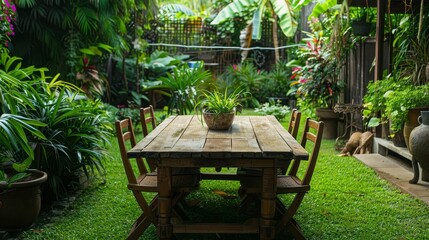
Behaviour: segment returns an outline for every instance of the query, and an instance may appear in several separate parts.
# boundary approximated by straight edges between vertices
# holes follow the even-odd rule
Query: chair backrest
[[[305,124],[303,135],[301,142],[301,146],[305,148],[308,141],[313,142],[313,148],[310,152],[310,155],[308,161],[308,165],[306,171],[301,179],[303,185],[309,185],[311,178],[313,174],[317,159],[322,139],[323,132],[324,128],[324,124],[322,121],[318,122],[307,117]],[[289,175],[296,176],[301,160],[294,160],[292,166],[290,170]]]
[[[297,136],[299,127],[301,116],[301,111],[300,113],[297,109],[293,109],[292,112],[291,117],[288,128],[288,131],[296,140]]]
[[[130,184],[137,184],[137,179],[136,174],[133,169],[131,162],[127,155],[127,151],[136,145],[136,140],[133,127],[131,118],[129,116],[123,120],[118,120],[115,122],[116,132],[122,160],[127,177]],[[142,158],[136,158],[139,175],[142,175],[148,173],[148,170]]]
[[[143,132],[143,136],[146,137],[149,133],[148,123],[152,125],[152,131],[156,126],[156,119],[154,115],[154,110],[152,105],[149,106],[144,108],[140,108],[140,119],[142,127]]]

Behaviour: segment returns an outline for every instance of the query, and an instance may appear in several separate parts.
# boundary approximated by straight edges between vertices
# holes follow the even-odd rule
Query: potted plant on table
[[[229,94],[227,88],[223,93],[218,90],[204,92],[204,99],[196,105],[201,107],[202,117],[207,125],[209,129],[216,130],[226,130],[230,128],[234,120],[237,108],[241,106],[240,99],[242,91],[238,89]]]

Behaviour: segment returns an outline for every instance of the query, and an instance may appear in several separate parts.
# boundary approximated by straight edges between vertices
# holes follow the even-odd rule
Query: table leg
[[[173,238],[173,227],[171,223],[172,203],[172,173],[171,168],[167,167],[158,167],[158,176],[157,180],[158,186],[158,225],[157,229],[158,239],[164,240]]]
[[[277,183],[276,170],[275,168],[263,168],[262,184],[261,205],[260,231],[260,239],[275,239],[275,218],[276,196],[276,187]]]

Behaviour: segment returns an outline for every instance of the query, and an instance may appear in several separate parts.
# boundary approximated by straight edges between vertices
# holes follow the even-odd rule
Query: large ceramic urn
[[[417,183],[419,176],[419,170],[418,165],[420,165],[422,172],[422,181],[429,181],[429,111],[421,111],[421,115],[418,119],[420,125],[412,130],[409,141],[409,149],[413,157],[413,162],[414,178],[409,183]]]

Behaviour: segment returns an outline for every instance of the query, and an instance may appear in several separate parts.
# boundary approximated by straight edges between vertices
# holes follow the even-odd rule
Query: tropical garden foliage
[[[187,65],[188,55],[177,55],[162,51],[148,52],[148,43],[144,37],[152,34],[156,15],[156,2],[133,0],[108,1],[22,0],[18,1],[0,0],[0,94],[0,136],[1,164],[12,164],[14,174],[8,176],[0,167],[0,182],[13,182],[23,177],[22,171],[28,168],[37,168],[48,172],[49,179],[43,190],[46,199],[59,199],[66,195],[82,172],[88,177],[98,176],[105,180],[107,153],[112,132],[111,123],[131,114],[135,122],[140,118],[134,109],[148,104],[158,97],[166,107],[161,118],[168,114],[190,114],[209,90],[216,89],[228,96],[237,89],[244,90],[240,95],[242,107],[255,108],[262,114],[272,114],[282,121],[290,109],[268,98],[298,98],[300,108],[332,107],[341,96],[344,82],[338,76],[349,51],[360,38],[351,34],[348,18],[352,12],[339,7],[334,0],[320,1],[315,5],[310,24],[311,28],[304,43],[268,69],[260,69],[249,61],[231,65],[215,79],[202,64],[195,68]],[[364,114],[367,118],[382,116],[371,121],[377,124],[390,118],[394,132],[402,127],[406,110],[417,105],[429,105],[428,80],[423,73],[429,62],[429,30],[421,26],[429,26],[428,6],[420,14],[396,17],[389,31],[395,32],[393,64],[395,71],[382,81],[370,83],[364,100],[366,108]],[[251,40],[260,38],[261,22],[264,18],[273,22],[273,42],[276,47],[277,27],[291,40],[298,28],[299,11],[309,0],[264,1],[254,0],[218,1],[212,3],[213,11],[207,14],[207,5],[200,10],[183,8],[183,2],[163,7],[167,18],[211,16],[206,19],[223,39],[247,47]],[[241,30],[252,32],[240,43]],[[323,231],[311,233],[311,227],[306,229],[317,238]],[[330,217],[321,208],[320,218]]]
[[[10,151],[2,151],[3,159],[12,162],[16,171],[20,172],[29,167],[35,168],[45,171],[49,174],[48,182],[45,186],[44,192],[46,199],[57,199],[62,197],[66,194],[71,182],[76,181],[73,177],[81,169],[88,176],[95,171],[104,175],[103,162],[106,158],[104,151],[111,134],[111,124],[108,120],[104,106],[99,100],[95,101],[88,99],[78,87],[58,79],[59,75],[52,77],[46,76],[47,68],[21,67],[21,59],[16,57],[10,57],[7,50],[2,49],[0,67],[0,79],[2,79],[2,115],[8,122],[23,125],[13,128],[13,126],[6,128],[5,132],[17,130],[13,137],[8,139],[3,138],[4,148]],[[23,148],[18,148],[18,144]]]

